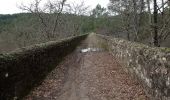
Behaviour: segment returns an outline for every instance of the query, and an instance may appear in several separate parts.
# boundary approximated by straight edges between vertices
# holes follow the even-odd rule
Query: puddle
[[[81,52],[82,53],[92,52],[103,51],[101,48],[85,48],[87,49],[82,49]]]

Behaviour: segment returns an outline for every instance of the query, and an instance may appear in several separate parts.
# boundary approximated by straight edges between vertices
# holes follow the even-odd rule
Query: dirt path
[[[24,99],[29,100],[148,100],[141,85],[139,84],[128,75],[116,61],[108,52],[103,51],[97,52],[93,52],[81,53],[81,52],[77,50],[76,52],[68,56],[61,64],[57,66],[55,70],[49,74],[42,84],[33,91]],[[94,35],[92,35],[84,42],[84,46],[93,47],[97,47],[97,44]]]

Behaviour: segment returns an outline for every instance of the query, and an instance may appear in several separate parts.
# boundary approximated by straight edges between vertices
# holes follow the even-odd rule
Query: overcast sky
[[[33,0],[0,0],[0,14],[10,14],[23,12],[21,10],[17,8],[17,5],[20,5],[22,3],[27,4],[31,2]],[[101,4],[103,7],[107,7],[107,5],[109,2],[109,0],[84,0],[86,5],[92,7],[90,8],[94,8],[97,4]],[[68,2],[76,2],[77,3],[83,1],[81,0],[68,0]]]

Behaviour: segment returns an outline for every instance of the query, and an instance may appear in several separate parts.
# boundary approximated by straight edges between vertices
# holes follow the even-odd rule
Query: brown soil
[[[130,75],[125,72],[122,67],[118,64],[113,56],[107,52],[104,51],[96,52],[80,53],[78,49],[77,51],[76,51],[72,54],[65,58],[65,59],[61,64],[57,66],[55,70],[49,74],[41,85],[33,90],[28,96],[23,99],[30,100],[148,100],[147,96],[145,95],[144,90],[140,84],[134,79],[130,77]],[[93,36],[91,36],[87,39],[88,41],[83,42],[86,43],[86,46],[91,46],[92,42],[95,40]]]

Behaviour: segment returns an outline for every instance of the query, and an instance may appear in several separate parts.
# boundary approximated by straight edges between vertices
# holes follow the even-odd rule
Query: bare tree
[[[68,10],[67,8],[67,12],[72,14],[79,15],[86,15],[89,9],[89,6],[86,6],[84,1],[83,1],[79,3],[74,2],[70,4],[69,5]]]
[[[154,46],[160,46],[161,42],[166,40],[170,35],[170,31],[168,27],[170,27],[170,6],[169,0],[161,0],[161,4],[159,5],[157,4],[158,0],[154,0],[151,2],[152,0],[110,0],[111,3],[109,7],[112,11],[116,12],[120,17],[121,15],[124,30],[126,30],[128,34],[129,32],[135,34],[130,36],[133,36],[135,41],[139,41],[140,39],[140,37],[144,37],[144,34],[149,31],[151,35],[149,36],[152,38],[152,42]],[[153,13],[151,9],[152,8],[151,5],[153,5]],[[127,36],[129,40],[129,35],[129,33]],[[147,9],[145,8],[147,5]],[[143,17],[146,16],[147,14],[147,17]],[[152,3],[154,4],[151,4]]]
[[[71,15],[70,16],[70,17],[66,19],[69,24],[66,25],[69,25],[68,29],[75,35],[79,34],[79,32],[80,34],[82,30],[81,29],[84,22],[83,20],[86,15],[87,17],[89,10],[89,6],[86,6],[84,1],[83,1],[79,3],[73,2],[67,5],[69,6],[67,7],[65,12]]]
[[[131,13],[131,11],[132,9],[130,5],[131,5],[131,0],[110,0],[110,4],[109,4],[108,8],[110,11],[115,13],[115,14],[120,16],[121,17],[121,21],[122,27],[121,27],[124,33],[125,32],[127,35],[127,39],[129,40],[131,39],[130,36],[131,31],[130,33],[131,27],[131,16],[132,18]]]
[[[20,5],[22,6],[18,7],[23,10],[31,13],[36,15],[40,21],[42,26],[42,30],[46,33],[47,38],[49,39],[53,37],[54,37],[54,35],[56,31],[56,29],[60,19],[60,15],[61,15],[65,5],[66,0],[57,1],[53,2],[49,0],[44,6],[43,8],[40,7],[42,0],[34,0],[34,2],[27,6],[23,4]]]
[[[66,2],[66,0],[62,0],[60,4],[57,12],[57,16],[54,22],[55,22],[54,25],[52,33],[53,33],[53,35],[56,30],[57,25],[59,20],[59,18],[63,10],[65,2]]]

